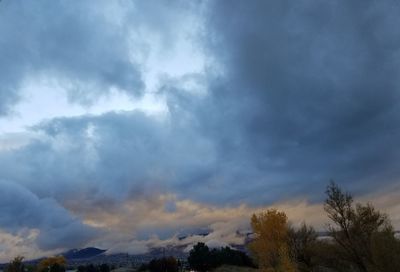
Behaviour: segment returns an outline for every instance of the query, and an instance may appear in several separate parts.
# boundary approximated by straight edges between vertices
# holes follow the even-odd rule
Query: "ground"
[[[214,270],[214,272],[254,272],[258,271],[257,269],[245,267],[231,266],[224,265]]]

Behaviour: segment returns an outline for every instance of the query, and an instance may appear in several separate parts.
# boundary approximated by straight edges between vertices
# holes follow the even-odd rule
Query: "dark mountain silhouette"
[[[94,257],[104,253],[107,250],[104,250],[92,247],[87,247],[89,248],[79,249],[73,249],[61,254],[67,259],[86,259]]]

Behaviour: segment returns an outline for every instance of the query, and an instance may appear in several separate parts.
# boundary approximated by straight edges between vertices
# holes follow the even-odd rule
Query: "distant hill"
[[[104,250],[92,247],[87,247],[89,248],[79,249],[73,249],[61,254],[67,259],[70,260],[83,259],[87,259],[92,258],[104,253],[107,250]]]

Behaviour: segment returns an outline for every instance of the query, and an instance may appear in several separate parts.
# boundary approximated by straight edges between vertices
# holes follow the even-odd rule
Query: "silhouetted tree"
[[[245,266],[250,267],[255,267],[255,266],[251,259],[248,255],[243,252],[236,250],[233,249],[229,247],[222,247],[224,248],[210,250],[210,254],[211,264],[213,268],[223,265]]]
[[[289,243],[290,250],[292,257],[296,262],[297,268],[300,272],[312,271],[317,265],[317,261],[315,257],[316,252],[317,234],[313,227],[307,226],[304,222],[299,229],[297,229],[290,227],[288,231]]]
[[[97,265],[89,264],[85,265],[81,265],[77,267],[77,271],[80,272],[108,272],[111,270],[109,265],[104,263],[105,264]]]
[[[208,271],[212,266],[212,262],[209,248],[203,243],[197,243],[190,252],[189,254],[188,261],[191,268],[197,271]]]
[[[80,265],[77,267],[77,271],[80,272],[86,272],[86,267],[84,265]]]
[[[65,272],[65,267],[62,265],[58,263],[55,263],[51,265],[49,269],[49,272]]]
[[[177,260],[173,257],[165,257],[167,258],[155,259],[151,260],[148,264],[142,264],[140,268],[139,267],[139,271],[145,271],[149,270],[151,272],[178,272],[179,268],[179,264]]]
[[[378,211],[369,203],[365,205],[359,204],[353,205],[353,198],[351,194],[344,192],[332,181],[326,190],[327,198],[324,208],[330,218],[334,224],[329,226],[329,231],[337,246],[337,251],[335,255],[343,261],[347,261],[352,266],[359,271],[363,272],[376,271],[400,271],[400,266],[394,267],[399,257],[398,242],[394,236],[394,232],[387,215]],[[385,256],[381,256],[381,251],[386,251]],[[386,265],[381,262],[382,259],[386,259]],[[390,244],[391,250],[385,250]],[[381,266],[386,266],[385,270]],[[391,263],[390,267],[387,263]]]
[[[251,267],[255,267],[255,266],[252,260],[248,255],[243,252],[233,249],[229,247],[225,247],[218,249],[214,249],[210,250],[206,244],[202,243],[197,243],[194,247],[190,252],[188,260],[189,264],[191,268],[197,271],[208,271],[211,269],[224,265],[244,266]]]
[[[24,265],[22,261],[23,261],[24,257],[20,256],[17,256],[12,260],[6,268],[6,272],[24,272]]]
[[[393,272],[400,271],[400,240],[396,239],[394,235],[393,231],[382,231],[384,232],[375,233],[372,238],[372,242],[371,247],[373,262],[378,271]]]
[[[90,264],[85,267],[86,272],[98,272],[98,268],[92,264]]]
[[[110,272],[110,268],[108,264],[101,264],[99,267],[99,272]]]

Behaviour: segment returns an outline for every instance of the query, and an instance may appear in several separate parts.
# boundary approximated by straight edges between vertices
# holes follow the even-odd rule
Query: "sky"
[[[248,231],[250,215],[272,207],[284,210],[294,225],[304,221],[322,231],[328,220],[323,212],[324,190],[331,179],[353,194],[358,202],[370,202],[389,215],[396,229],[400,229],[400,159],[400,16],[400,4],[394,0],[374,1],[262,0],[132,1],[2,0],[0,4],[0,261],[6,261],[18,255],[34,258],[58,253],[67,249],[91,246],[108,249],[108,253],[143,253],[156,246],[184,245],[188,249],[199,240],[213,246],[244,243],[240,231]],[[210,232],[207,236],[195,235],[205,231]]]

